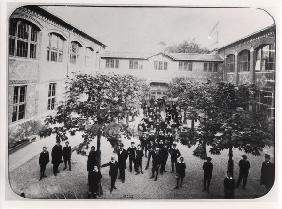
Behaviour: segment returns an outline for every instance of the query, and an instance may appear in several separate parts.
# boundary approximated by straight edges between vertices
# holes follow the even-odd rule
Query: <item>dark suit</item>
[[[209,193],[210,182],[212,177],[213,165],[211,162],[204,162],[203,166],[204,174],[204,190],[208,189],[207,190]]]
[[[168,152],[167,148],[163,147],[161,148],[160,149],[161,164],[160,172],[162,175],[165,170],[165,167],[168,156]]]
[[[93,171],[89,171],[88,174],[88,180],[89,188],[89,192],[91,192],[94,197],[95,198],[99,190],[99,183],[102,177],[101,172],[99,171],[97,172]]]
[[[52,149],[51,156],[52,156],[53,172],[55,176],[57,175],[58,171],[59,164],[62,162],[62,147],[61,145],[57,146],[59,145],[55,145]]]
[[[132,171],[132,164],[136,163],[135,162],[136,152],[136,147],[132,148],[133,147],[129,147],[127,150],[129,159],[129,169],[131,173]]]
[[[177,162],[177,158],[181,156],[180,151],[177,149],[175,149],[171,148],[170,150],[171,160],[172,172],[174,172],[174,167],[175,167]]]
[[[224,180],[224,198],[227,199],[232,199],[234,198],[235,188],[235,181],[234,179],[230,179],[226,177]]]
[[[115,183],[117,178],[118,172],[118,162],[116,161],[113,162],[109,161],[111,162],[102,165],[101,167],[105,167],[110,166],[109,175],[111,178],[111,192],[115,187]]]
[[[267,190],[270,190],[274,183],[275,173],[275,171],[274,164],[270,162],[263,162],[262,164],[261,171],[261,175],[260,182],[261,184],[266,186]]]
[[[125,180],[125,173],[126,165],[126,161],[128,157],[127,151],[124,149],[120,150],[118,152],[118,157],[119,173],[119,177],[122,181],[123,183]]]
[[[46,165],[49,163],[49,153],[47,150],[46,152],[42,151],[40,154],[39,158],[40,172],[40,179],[45,176]]]
[[[141,150],[136,150],[136,155],[135,164],[135,168],[136,172],[139,172],[139,167],[141,170],[142,173],[142,163],[143,151]]]
[[[67,163],[69,166],[69,170],[71,170],[71,158],[72,150],[70,146],[66,147],[63,147],[62,156],[63,154],[63,159],[65,167],[64,169],[68,168],[67,167]]]
[[[90,151],[88,156],[87,163],[87,171],[90,172],[88,171],[93,171],[95,165],[96,166],[98,165],[97,158],[97,152],[95,151]]]
[[[161,162],[161,158],[159,154],[160,153],[153,152],[152,155],[152,174],[151,178],[154,178],[155,176],[155,182],[157,179],[158,175]]]
[[[240,170],[239,173],[239,177],[237,183],[237,187],[239,187],[239,184],[240,186],[242,179],[243,181],[243,188],[245,188],[249,172],[250,166],[250,164],[248,160],[240,160],[239,163]]]

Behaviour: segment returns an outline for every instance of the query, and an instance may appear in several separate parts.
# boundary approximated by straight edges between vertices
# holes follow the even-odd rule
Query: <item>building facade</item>
[[[259,91],[256,95],[256,104],[255,109],[259,111],[265,111],[267,114],[269,119],[274,119],[275,101],[275,82],[276,38],[276,28],[274,24],[264,29],[256,32],[252,34],[218,49],[218,53],[224,58],[223,77],[223,81],[233,83],[237,85],[249,83],[255,84],[259,87]]]
[[[63,93],[64,91],[64,83],[66,76],[73,72],[83,72],[87,73],[94,70],[98,67],[98,55],[103,51],[106,46],[102,43],[75,27],[40,7],[36,6],[25,6],[16,9],[11,15],[9,19],[9,56],[8,61],[9,79],[8,94],[9,92],[8,105],[8,117],[9,127],[14,127],[28,120],[35,120],[53,111],[58,103],[64,99]]]
[[[222,80],[222,67],[223,59],[217,54],[173,53],[159,53],[152,55],[145,55],[129,53],[113,52],[106,52],[101,55],[100,68],[100,72],[118,73],[131,74],[147,81],[151,88],[151,97],[158,98],[165,96],[169,82],[171,82],[173,78],[183,77],[199,81],[205,81],[209,80],[217,82]]]

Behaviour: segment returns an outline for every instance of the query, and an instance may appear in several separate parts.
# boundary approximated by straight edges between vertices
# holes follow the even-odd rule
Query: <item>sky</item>
[[[185,40],[193,40],[201,46],[213,49],[225,45],[241,38],[249,34],[264,28],[273,24],[273,19],[265,12],[261,10],[252,8],[161,8],[147,7],[143,8],[129,7],[85,7],[63,6],[44,6],[45,9],[82,30],[96,39],[107,45],[106,50],[111,51],[148,52],[155,52],[160,50],[164,47],[180,43]],[[218,41],[216,44],[216,33],[218,33]],[[161,41],[166,44],[160,44]]]

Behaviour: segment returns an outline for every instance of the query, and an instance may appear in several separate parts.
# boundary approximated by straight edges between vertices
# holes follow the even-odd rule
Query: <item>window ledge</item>
[[[33,62],[37,62],[40,60],[36,59],[22,57],[10,56],[9,55],[9,60],[13,60],[26,61]]]

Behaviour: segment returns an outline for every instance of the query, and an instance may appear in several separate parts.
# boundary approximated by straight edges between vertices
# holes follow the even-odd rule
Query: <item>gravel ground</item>
[[[203,176],[202,165],[204,161],[192,155],[194,147],[188,148],[179,144],[178,146],[185,160],[187,168],[183,188],[176,190],[173,189],[176,183],[175,175],[170,172],[171,168],[169,159],[166,168],[167,172],[163,175],[159,175],[158,181],[154,181],[150,179],[151,171],[151,167],[142,174],[136,175],[126,170],[126,182],[122,183],[118,179],[116,185],[118,189],[114,190],[112,194],[109,193],[110,183],[110,179],[108,175],[108,168],[102,168],[101,172],[103,176],[102,183],[104,194],[101,198],[110,199],[117,199],[121,198],[134,199],[144,198],[149,199],[196,199],[223,198],[223,181],[227,165],[228,154],[226,150],[220,155],[216,156],[212,156],[214,167],[213,177],[211,183],[210,194],[202,192],[203,182]],[[23,191],[27,198],[34,198],[71,199],[83,199],[87,198],[88,185],[87,185],[86,156],[77,155],[74,151],[72,158],[72,171],[62,171],[63,164],[59,167],[61,171],[57,177],[53,176],[52,171],[52,165],[49,163],[46,170],[47,177],[39,182],[39,176],[38,155],[34,157],[19,167],[10,172],[9,178],[11,187],[15,193],[19,194]],[[247,191],[240,188],[236,190],[236,198],[254,198],[263,196],[265,192],[265,188],[259,185],[261,163],[264,161],[263,156],[255,156],[249,155],[248,157],[251,164],[251,168],[247,184]],[[102,140],[101,151],[102,149],[102,163],[108,162],[112,154],[112,149],[109,142]],[[236,179],[238,176],[238,163],[243,153],[237,150],[234,150],[235,173],[234,174]],[[124,140],[125,147],[129,146],[130,140]],[[143,169],[148,158],[143,157]],[[266,151],[271,153],[272,149]]]

